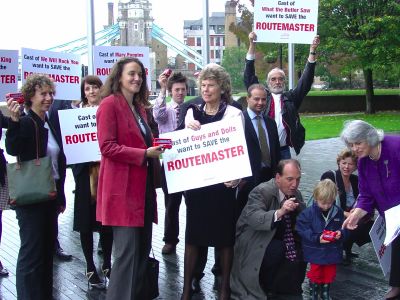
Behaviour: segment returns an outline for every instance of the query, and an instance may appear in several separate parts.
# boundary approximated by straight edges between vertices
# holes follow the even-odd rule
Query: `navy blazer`
[[[244,110],[243,113],[245,121],[245,135],[249,156],[252,172],[253,176],[246,178],[246,181],[253,187],[257,186],[261,182],[260,178],[262,158],[261,157],[261,150],[258,137],[251,120],[247,110]],[[276,122],[272,119],[264,115],[263,117],[268,133],[268,137],[271,159],[271,166],[272,174],[275,175],[278,162],[280,161],[280,146],[279,139]]]

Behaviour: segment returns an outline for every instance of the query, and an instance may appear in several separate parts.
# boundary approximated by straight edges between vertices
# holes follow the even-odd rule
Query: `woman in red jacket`
[[[161,146],[152,147],[152,134],[147,122],[145,109],[149,106],[145,67],[138,59],[130,57],[119,60],[113,67],[106,81],[101,90],[102,101],[97,112],[98,140],[102,156],[101,160],[98,187],[96,217],[104,225],[112,226],[114,238],[114,262],[107,295],[107,299],[129,300],[134,299],[147,299],[143,292],[143,280],[145,273],[145,269],[151,246],[152,228],[152,223],[156,218],[156,197],[153,176],[153,165],[163,151]]]

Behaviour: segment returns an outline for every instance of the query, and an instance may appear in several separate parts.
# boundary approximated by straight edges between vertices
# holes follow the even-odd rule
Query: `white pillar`
[[[87,0],[87,45],[88,49],[87,53],[88,57],[88,75],[93,75],[94,73],[93,60],[93,47],[95,44],[95,34],[94,17],[94,13],[93,0]]]
[[[202,50],[203,48],[203,66],[204,66],[210,62],[209,55],[210,50],[209,39],[210,41],[209,34],[209,25],[208,21],[209,9],[208,0],[203,0],[203,18],[202,22],[203,30],[203,38],[204,36]]]

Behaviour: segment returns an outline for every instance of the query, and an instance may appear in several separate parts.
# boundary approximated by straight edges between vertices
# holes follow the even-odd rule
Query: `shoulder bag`
[[[18,206],[33,204],[55,199],[57,194],[55,181],[52,175],[52,167],[51,158],[47,156],[45,157],[39,158],[39,131],[37,123],[31,118],[31,119],[35,126],[36,144],[36,159],[21,162],[18,155],[16,163],[7,163],[7,173],[9,189],[10,203],[14,202]]]

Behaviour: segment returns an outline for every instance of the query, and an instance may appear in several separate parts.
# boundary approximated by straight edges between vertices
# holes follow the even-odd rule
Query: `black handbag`
[[[150,255],[148,258],[146,269],[146,273],[144,283],[144,290],[146,297],[145,299],[148,300],[157,298],[159,295],[159,288],[158,284],[159,272],[159,262],[156,258],[155,260],[153,249],[152,250],[152,258]]]
[[[19,206],[33,204],[55,199],[57,195],[55,181],[52,175],[52,165],[50,157],[39,158],[39,136],[37,123],[31,118],[35,126],[36,140],[36,159],[21,162],[17,156],[17,163],[11,163],[7,164],[7,172],[9,191],[9,195],[11,203],[15,201],[15,204]]]

